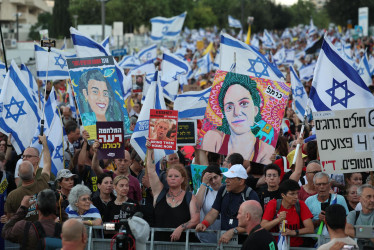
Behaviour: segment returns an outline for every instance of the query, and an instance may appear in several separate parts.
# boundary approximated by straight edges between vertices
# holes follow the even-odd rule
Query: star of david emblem
[[[149,59],[150,59],[152,55],[151,52],[149,52],[146,54],[146,58]]]
[[[60,145],[56,147],[55,151],[56,153],[53,158],[56,159],[60,159],[62,162],[63,158],[63,157],[60,153],[61,148],[62,150],[62,144],[60,144]]]
[[[250,64],[250,69],[249,67],[248,72],[254,73],[256,77],[269,76],[269,74],[267,70],[268,66],[267,64],[262,61],[260,57],[258,57],[254,60],[252,59],[248,59]],[[260,64],[260,70],[257,70],[256,69],[256,64]],[[259,69],[259,67],[257,67],[257,69]],[[261,70],[262,68],[262,72]]]
[[[304,93],[305,95],[304,88],[300,86],[298,87],[296,87],[295,92],[295,97],[298,97],[303,98]]]
[[[359,75],[363,75],[364,73],[364,67],[363,69],[362,67],[358,69],[358,71]]]
[[[16,122],[18,122],[19,117],[26,114],[26,113],[23,109],[23,107],[24,101],[21,101],[17,102],[13,96],[11,99],[11,100],[10,104],[8,104],[4,105],[5,108],[7,112],[6,115],[5,119],[11,118]],[[11,107],[15,105],[17,108],[18,106],[18,110],[16,113],[14,108]]]
[[[339,103],[346,108],[347,108],[347,103],[349,98],[353,97],[355,94],[352,92],[348,90],[347,81],[347,80],[344,81],[340,83],[336,80],[333,77],[333,84],[332,88],[326,90],[326,93],[331,96],[332,100],[331,101],[331,106],[337,105]],[[337,90],[339,89],[343,89],[344,91],[344,97],[342,98],[338,98],[337,95],[337,93],[340,97],[342,94],[341,90]]]
[[[135,63],[135,59],[133,57],[129,60],[133,63]]]
[[[32,143],[34,143],[39,140],[38,135],[40,134],[35,135],[37,136],[33,136]],[[47,129],[46,127],[43,127],[43,133],[44,135]],[[37,128],[37,131],[40,131],[40,123]]]
[[[165,35],[166,35],[166,34],[168,31],[168,26],[164,26],[162,30],[162,34]]]
[[[209,97],[210,96],[205,97],[207,96],[201,96],[199,99],[199,101],[203,100],[204,101],[207,103],[208,103]]]
[[[54,57],[56,61],[55,64],[56,65],[60,66],[62,70],[66,65],[67,67],[66,60],[62,57],[61,53],[58,57]]]
[[[183,71],[181,72],[176,72],[175,76],[171,77],[175,80],[178,80],[178,75],[180,75],[184,73]]]

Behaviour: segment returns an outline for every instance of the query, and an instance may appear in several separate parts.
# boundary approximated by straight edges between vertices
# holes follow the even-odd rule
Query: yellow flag
[[[210,52],[213,48],[213,42],[210,42],[210,43],[207,47],[202,54],[202,56],[203,56]]]
[[[246,39],[245,43],[249,45],[250,43],[251,29],[251,25],[248,25],[248,30]]]

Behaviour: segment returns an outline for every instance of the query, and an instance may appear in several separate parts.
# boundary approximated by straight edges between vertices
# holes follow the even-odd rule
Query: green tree
[[[95,0],[70,0],[69,11],[72,15],[78,15],[77,23],[80,24],[100,24],[101,22],[101,6],[99,2]]]
[[[211,7],[206,6],[199,2],[187,16],[185,23],[187,27],[194,28],[200,28],[211,27],[217,24],[217,18],[213,11]]]
[[[51,24],[51,29],[49,29],[49,33],[51,37],[58,38],[69,37],[70,33],[69,29],[72,25],[71,18],[69,11],[69,1],[67,0],[55,0],[53,11],[53,14]]]
[[[49,12],[45,12],[38,15],[38,22],[30,27],[29,38],[32,40],[39,40],[40,38],[40,36],[39,31],[43,29],[49,29],[50,26],[51,28],[51,22],[52,16]]]

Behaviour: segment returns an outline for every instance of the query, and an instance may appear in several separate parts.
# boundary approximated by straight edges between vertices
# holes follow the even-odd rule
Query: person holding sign
[[[241,77],[237,74],[227,73],[226,77],[222,85],[218,98],[219,105],[223,116],[222,121],[222,125],[217,127],[217,129],[209,130],[204,136],[202,144],[202,149],[208,151],[216,152],[220,154],[227,155],[234,153],[240,153],[247,160],[258,162],[264,164],[271,164],[270,158],[274,150],[272,146],[259,139],[256,135],[262,128],[257,124],[263,120],[260,111],[261,98],[256,87],[256,82],[247,77]]]
[[[84,124],[96,125],[96,121],[119,121],[123,120],[123,116],[120,104],[115,100],[111,86],[108,82],[104,76],[99,70],[95,69],[96,70],[90,70],[83,73],[79,81],[79,90],[84,98],[78,98],[79,102],[79,105],[82,117],[82,121],[85,120]]]

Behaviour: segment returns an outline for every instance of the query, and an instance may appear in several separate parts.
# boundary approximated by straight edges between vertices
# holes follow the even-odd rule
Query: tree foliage
[[[53,12],[50,29],[49,28],[49,33],[50,37],[58,38],[69,37],[70,33],[69,29],[72,23],[72,22],[69,10],[68,11],[69,5],[69,1],[65,0],[55,0],[53,11]]]
[[[44,12],[46,13],[41,13],[38,17],[38,22],[30,27],[29,38],[32,40],[39,40],[40,38],[40,36],[39,31],[43,29],[49,29],[52,18],[52,15],[48,12]]]

